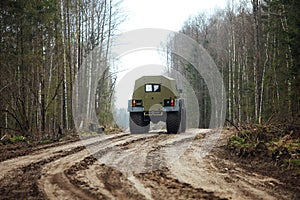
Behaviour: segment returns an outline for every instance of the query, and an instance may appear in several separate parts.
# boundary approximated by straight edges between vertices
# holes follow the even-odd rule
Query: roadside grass
[[[30,144],[28,143],[32,143],[32,141],[24,136],[20,135],[15,135],[8,138],[9,137],[3,137],[2,141],[1,139],[0,141],[0,145],[15,144],[15,143],[24,142]]]

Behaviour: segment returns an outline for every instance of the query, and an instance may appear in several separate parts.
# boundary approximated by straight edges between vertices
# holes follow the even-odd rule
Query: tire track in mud
[[[77,163],[70,168],[65,171],[65,173],[71,183],[78,189],[86,192],[92,195],[97,197],[97,199],[141,199],[141,200],[145,199],[143,195],[138,192],[131,182],[129,182],[126,176],[118,170],[112,167],[102,164],[98,163],[96,158],[93,156],[89,156],[82,160],[81,162]],[[85,176],[79,175],[81,174],[85,174]]]
[[[81,161],[71,166],[71,167],[64,171],[69,180],[72,184],[74,185],[70,187],[76,187],[77,189],[87,193],[92,193],[93,196],[95,196],[106,199],[145,199],[144,195],[139,193],[136,188],[132,182],[128,180],[127,174],[122,172],[114,167],[106,165],[107,164],[96,162],[100,158],[108,153],[114,152],[114,153],[128,149],[130,149],[139,143],[144,144],[157,139],[160,136],[156,134],[157,135],[133,135],[131,139],[122,143],[107,147],[85,158]],[[78,174],[83,173],[89,171],[83,176],[78,176]],[[83,196],[78,195],[77,198],[82,198]],[[96,186],[92,187],[95,183],[96,181]],[[91,173],[93,175],[91,178]],[[90,176],[90,181],[88,180]]]
[[[38,150],[41,152],[34,151],[34,153],[9,160],[3,161],[0,167],[1,171],[0,188],[0,199],[21,199],[25,197],[33,197],[36,199],[44,199],[44,195],[38,187],[37,181],[41,178],[42,174],[42,168],[43,166],[56,161],[62,158],[70,156],[70,155],[79,153],[86,149],[86,146],[83,146],[81,141],[69,144],[69,143],[62,143],[63,146],[59,146],[55,145],[47,148],[42,148]],[[112,137],[102,138],[96,138],[96,142],[94,138],[88,138],[84,143],[88,146],[98,145],[104,142],[113,138],[118,139],[129,135],[125,134],[123,135],[117,135]]]
[[[80,139],[79,138],[75,138],[75,139],[59,142],[56,142],[48,144],[43,144],[43,145],[36,143],[32,143],[22,142],[22,144],[20,144],[21,142],[18,144],[10,144],[1,148],[0,155],[0,162],[10,159],[31,154],[35,152],[54,147],[64,145],[70,143],[76,142]]]
[[[87,182],[74,178],[74,174],[79,171],[85,170],[95,162],[99,158],[116,148],[125,146],[148,138],[157,137],[157,135],[128,135],[125,139],[120,137],[115,137],[93,144],[88,147],[92,152],[98,149],[96,152],[91,155],[87,152],[82,155],[74,155],[74,157],[69,156],[56,163],[50,163],[43,168],[44,174],[39,182],[40,187],[49,199],[65,198],[76,199],[98,199],[107,198],[112,194],[123,197],[126,196],[127,198],[131,196],[135,199],[137,197],[142,197],[130,185],[127,187],[120,187],[121,189],[117,190],[114,187],[111,191],[104,189],[107,187],[101,188],[90,188]],[[123,174],[115,170],[102,164],[102,171],[106,172],[101,176],[107,178],[99,178],[104,181],[102,183],[109,188],[116,183],[126,185],[126,182],[120,182]],[[129,190],[124,190],[127,192],[122,192],[122,188],[132,188]],[[110,184],[111,181],[116,179],[116,178],[120,180]],[[109,177],[113,174],[114,178],[110,180]],[[129,191],[133,189],[133,193]],[[101,192],[97,191],[100,189]]]
[[[187,130],[186,134],[175,135],[171,134],[142,134],[138,135],[122,134],[91,138],[83,141],[46,149],[24,156],[2,162],[0,167],[5,173],[0,175],[0,199],[78,199],[200,199],[220,199],[229,198],[238,199],[265,198],[274,199],[285,196],[269,195],[273,188],[268,190],[263,186],[270,180],[248,172],[244,176],[244,171],[214,155],[209,155],[204,158],[200,156],[206,150],[203,146],[205,135],[211,133],[206,130],[194,130]],[[9,166],[13,169],[8,170]]]
[[[192,130],[184,134],[156,134],[156,137],[144,138],[141,139],[141,142],[136,142],[132,144],[125,144],[120,147],[112,149],[111,151],[99,158],[99,161],[107,165],[115,167],[126,173],[141,172],[149,171],[154,170],[165,167],[171,163],[175,160],[179,158],[192,142],[193,141],[197,131]]]
[[[162,170],[151,171],[151,170],[145,173],[135,173],[122,169],[122,168],[109,166],[105,163],[99,164],[96,158],[100,158],[107,154],[112,152],[117,153],[116,148],[119,150],[131,150],[132,154],[128,155],[132,157],[136,150],[140,150],[141,146],[146,145],[146,147],[142,150],[147,151],[144,166],[149,162],[153,165],[153,161],[149,161],[152,156],[159,155],[166,152],[161,149],[169,148],[175,144],[185,143],[193,140],[193,136],[185,137],[186,136],[170,139],[170,135],[159,135],[134,140],[103,149],[92,155],[85,158],[81,161],[73,165],[64,172],[72,184],[79,189],[91,193],[95,196],[107,199],[199,199],[223,199],[210,192],[208,192],[200,188],[195,188],[191,185],[179,181],[165,174],[170,174],[167,168],[162,168]],[[163,156],[154,162],[160,162]],[[127,156],[121,156],[122,159],[127,159]],[[122,160],[118,160],[118,164],[122,162]],[[160,192],[156,193],[158,189]],[[123,153],[127,154],[128,152]]]
[[[180,134],[168,135],[167,136],[164,140],[157,140],[147,153],[146,159],[145,166],[146,171],[153,171],[159,169],[167,168],[181,156],[192,143],[195,139],[195,136],[199,134],[192,130],[188,132]],[[206,133],[204,132],[200,134],[202,139],[204,137]]]
[[[154,172],[135,174],[135,175],[141,182],[146,188],[151,188],[152,199],[210,199],[217,200],[226,199],[215,195],[214,192],[205,191],[205,190],[199,187],[194,187],[186,182],[181,182],[177,179],[171,177],[168,168],[162,170],[152,171]]]
[[[80,146],[72,149],[50,157],[30,164],[17,169],[4,178],[0,180],[0,187],[1,199],[22,199],[25,197],[34,197],[37,199],[43,199],[44,197],[40,191],[37,184],[38,179],[41,177],[41,167],[46,164],[54,161],[60,158],[82,151],[86,147]]]
[[[48,189],[45,192],[50,199],[55,198],[60,195],[71,195],[69,194],[63,194],[66,188],[71,191],[75,191],[70,198],[80,199],[81,198],[88,198],[93,199],[96,197],[105,198],[138,199],[144,199],[142,194],[139,194],[131,182],[127,179],[125,175],[115,168],[96,162],[98,157],[99,159],[110,152],[122,151],[126,149],[131,149],[139,143],[143,144],[155,141],[159,137],[168,137],[166,136],[161,136],[156,134],[154,135],[132,135],[124,141],[115,141],[111,146],[101,147],[102,149],[76,163],[71,166],[66,166],[66,163],[63,164],[64,169],[60,169],[58,173],[51,175],[52,179],[48,177],[51,181],[41,180],[41,188],[45,188],[47,184]],[[98,181],[103,184],[98,187],[91,188],[89,185],[93,185],[87,182],[86,177],[80,180],[76,175],[79,172],[88,170],[91,167],[97,168],[97,171],[102,172],[93,177],[98,177]],[[57,196],[53,195],[53,191],[59,188],[63,188]],[[56,165],[44,171],[52,171],[60,167]],[[52,184],[56,184],[57,188],[48,188]],[[97,180],[93,180],[91,181],[97,182]]]
[[[54,155],[58,154],[64,151],[80,146],[90,146],[94,143],[95,145],[98,142],[102,143],[100,142],[103,140],[111,138],[119,138],[124,137],[129,135],[127,134],[119,134],[121,135],[117,135],[106,137],[90,137],[86,139],[80,141],[68,143],[67,144],[63,143],[61,144],[63,145],[56,146],[49,148],[43,148],[33,152],[27,155],[21,156],[20,156],[0,162],[1,163],[0,168],[1,173],[0,174],[0,180],[3,179],[6,174],[12,171],[27,165],[32,162],[36,162],[42,160],[51,156],[51,154]]]
[[[117,146],[113,148],[108,152],[100,157],[98,157],[100,162],[106,164],[106,165],[118,168],[121,171],[125,173],[131,173],[137,171],[143,171],[144,169],[145,162],[147,161],[147,155],[150,150],[152,150],[153,146],[162,140],[166,140],[169,136],[164,134],[165,135],[154,134],[156,135],[152,135],[144,137],[134,141],[134,142],[125,143],[122,145]]]
[[[159,141],[153,145],[153,146],[147,154],[145,166],[149,171],[140,173],[135,173],[134,175],[138,180],[140,184],[143,184],[143,187],[150,190],[151,198],[154,199],[225,199],[227,198],[222,198],[214,194],[214,192],[206,191],[200,187],[195,187],[190,184],[180,181],[172,176],[170,172],[170,167],[176,159],[179,159],[180,157],[191,144],[195,140],[195,136],[202,139],[204,138],[207,131],[201,132],[200,135],[194,130],[188,133],[179,135],[173,135],[173,137],[168,136],[167,140]]]
[[[170,171],[172,177],[190,184],[194,187],[200,186],[207,191],[214,191],[215,194],[226,198],[235,199],[243,199],[247,200],[258,199],[292,199],[286,191],[280,190],[280,187],[273,187],[273,182],[278,183],[278,180],[252,173],[237,167],[237,164],[229,161],[224,158],[216,156],[218,151],[223,150],[220,147],[226,143],[226,140],[220,141],[211,153],[205,157],[201,156],[206,149],[205,145],[202,145],[204,141],[200,139],[201,140],[196,140],[190,148],[188,148],[184,155],[171,166]],[[268,182],[272,182],[269,185]]]

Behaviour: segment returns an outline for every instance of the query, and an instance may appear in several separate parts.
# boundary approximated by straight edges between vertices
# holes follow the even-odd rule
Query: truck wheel
[[[167,133],[178,133],[179,128],[180,126],[181,116],[181,112],[177,111],[175,112],[168,112],[167,115],[166,125],[167,127]]]
[[[134,113],[130,113],[130,123],[129,121],[130,128],[130,132],[134,134],[143,133],[148,133],[150,126],[150,122],[148,121],[144,121],[144,117],[143,113],[136,112]]]

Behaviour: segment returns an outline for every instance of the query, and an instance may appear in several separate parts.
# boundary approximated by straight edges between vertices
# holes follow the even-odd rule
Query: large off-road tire
[[[175,133],[175,134],[179,132],[180,123],[181,119],[181,113],[180,111],[176,111],[174,112],[168,112],[167,115],[166,123],[167,129],[167,133]]]
[[[144,133],[148,133],[149,131],[150,125],[150,121],[144,121],[144,116],[142,112],[131,112],[130,115],[129,126],[130,124],[130,132],[134,134]]]

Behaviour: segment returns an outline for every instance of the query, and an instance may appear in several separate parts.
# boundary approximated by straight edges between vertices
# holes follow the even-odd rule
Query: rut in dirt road
[[[236,164],[222,158],[217,157],[218,146],[210,153],[206,155],[210,148],[206,139],[217,140],[212,130],[191,129],[182,134],[164,134],[152,133],[135,135],[126,133],[111,135],[101,135],[76,142],[67,143],[60,146],[42,148],[26,155],[2,161],[0,167],[1,174],[0,185],[1,199],[54,199],[166,199],[257,199],[261,198],[270,199],[293,199],[295,195],[281,189],[281,183],[277,180],[236,168]]]
[[[22,156],[1,162],[0,168],[1,172],[0,187],[0,192],[1,194],[0,199],[22,198],[28,196],[38,198],[38,199],[43,198],[44,194],[38,186],[38,181],[42,175],[42,167],[47,164],[54,162],[62,158],[67,157],[73,154],[79,153],[85,150],[85,155],[88,155],[88,153],[85,149],[87,148],[81,144],[83,143],[88,146],[99,145],[104,138],[97,139],[91,138],[83,142],[79,141],[78,142],[74,141],[66,142],[61,143],[61,146],[57,145],[46,145],[42,148],[38,148],[38,150],[34,150],[32,154]],[[123,135],[112,136],[116,138],[116,139],[127,136],[128,134]]]
[[[40,161],[34,162],[26,166],[19,168],[11,173],[7,174],[4,178],[0,180],[1,189],[0,190],[1,195],[1,199],[9,199],[12,197],[17,199],[21,199],[27,196],[34,197],[39,199],[44,197],[39,188],[37,183],[42,175],[41,170],[42,166],[48,163],[50,163],[60,158],[68,156],[68,155],[76,153],[85,149],[84,145],[74,148],[69,151],[65,151],[60,154],[51,157]]]
[[[105,197],[105,199],[109,199],[113,198],[120,199],[166,199],[164,198],[173,199],[222,199],[211,192],[207,192],[199,188],[193,188],[191,185],[180,182],[176,179],[169,177],[165,174],[167,170],[162,163],[165,151],[163,149],[167,147],[170,148],[174,143],[179,144],[182,142],[193,141],[188,139],[185,137],[178,137],[169,141],[170,135],[151,135],[141,140],[141,139],[132,140],[115,146],[111,148],[101,150],[93,155],[86,158],[70,167],[65,173],[73,185],[77,185],[79,190],[83,193],[91,192],[93,197],[98,196]],[[148,171],[144,173],[132,173],[135,171],[142,171],[138,170],[131,171],[133,167],[124,168],[124,163],[132,163],[131,161],[125,162],[131,157],[133,157],[135,151],[139,151],[138,158],[142,155],[145,156],[145,159],[140,159],[140,163],[132,164],[136,167],[142,167],[146,166]],[[99,164],[96,158],[105,161],[106,159],[100,159],[103,157],[107,157],[107,154],[112,155],[112,151],[120,158],[108,164],[121,164],[117,167],[111,167],[106,164]],[[157,155],[158,159],[153,162],[152,156]],[[156,190],[160,190],[160,195],[154,195]],[[82,194],[77,194],[77,198],[83,197]],[[119,155],[122,150],[125,155]],[[156,175],[161,170],[165,171]],[[94,177],[90,177],[92,173]],[[148,185],[150,181],[152,184]],[[128,154],[128,156],[123,156]],[[158,164],[158,166],[153,166]]]
[[[86,166],[90,165],[94,162],[96,157],[102,157],[106,153],[110,151],[119,146],[123,146],[130,143],[137,141],[141,141],[144,136],[142,135],[140,136],[127,136],[121,139],[117,136],[108,140],[106,139],[101,142],[95,143],[87,147],[92,151],[97,151],[91,157],[89,154],[79,155],[75,154],[66,158],[64,158],[58,162],[51,163],[45,166],[43,170],[44,171],[44,175],[39,182],[40,186],[45,194],[51,199],[60,198],[66,198],[71,199],[76,198],[81,199],[85,199],[88,197],[94,199],[96,196],[99,197],[104,195],[101,193],[93,194],[93,191],[85,188],[86,184],[83,184],[82,181],[79,181],[70,177],[70,172],[76,168],[80,169],[82,167],[77,167],[77,166],[87,162]],[[96,177],[93,178],[96,179]]]

